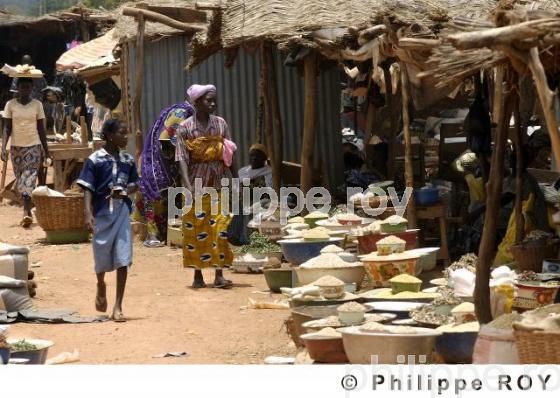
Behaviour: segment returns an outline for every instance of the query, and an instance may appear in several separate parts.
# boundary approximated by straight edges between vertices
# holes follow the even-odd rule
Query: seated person
[[[249,165],[243,167],[239,169],[238,174],[240,180],[245,179],[249,179],[251,189],[259,187],[272,187],[272,169],[267,163],[267,151],[264,145],[258,143],[251,145],[249,152]]]

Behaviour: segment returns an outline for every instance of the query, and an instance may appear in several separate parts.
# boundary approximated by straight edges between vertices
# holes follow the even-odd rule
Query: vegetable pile
[[[14,352],[21,352],[37,350],[38,348],[37,346],[28,342],[24,340],[21,340],[11,345],[11,351]]]
[[[245,254],[249,253],[254,254],[258,254],[274,252],[280,252],[281,250],[280,246],[277,245],[270,242],[267,236],[258,232],[253,232],[250,236],[250,243],[236,250],[237,253],[241,253]]]

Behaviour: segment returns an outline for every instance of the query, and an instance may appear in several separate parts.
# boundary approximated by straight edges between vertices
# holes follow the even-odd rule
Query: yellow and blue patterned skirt
[[[198,269],[213,267],[221,268],[225,266],[231,266],[233,259],[233,254],[228,241],[228,235],[227,231],[231,218],[230,214],[222,214],[221,204],[219,200],[212,201],[211,195],[205,195],[194,200],[201,200],[202,202],[200,207],[202,211],[198,212],[194,204],[189,211],[183,215],[182,220],[183,246],[183,267],[194,267]],[[212,203],[217,210],[214,215],[212,213]]]

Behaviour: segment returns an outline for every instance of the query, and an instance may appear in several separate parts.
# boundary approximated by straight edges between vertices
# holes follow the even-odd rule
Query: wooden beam
[[[145,20],[142,14],[138,19],[138,29],[135,52],[135,63],[136,67],[135,84],[135,88],[133,102],[133,113],[136,144],[136,159],[139,159],[143,149],[143,133],[141,117],[141,105],[144,74],[144,46],[145,24]]]
[[[493,153],[487,191],[486,205],[486,209],[484,217],[484,225],[479,249],[474,296],[476,313],[478,321],[482,324],[489,323],[492,319],[490,304],[490,291],[489,287],[490,273],[490,268],[493,262],[495,251],[497,221],[499,213],[504,173],[504,166],[505,150],[509,124],[513,108],[514,95],[511,91],[507,91],[505,102],[504,110],[500,116],[498,128],[495,140],[495,147]]]
[[[206,25],[198,23],[186,23],[178,21],[156,12],[150,11],[145,9],[141,9],[132,7],[124,7],[122,13],[126,16],[130,16],[140,20],[141,16],[145,20],[160,23],[167,26],[190,33],[194,33],[202,31],[206,29]]]
[[[449,35],[448,39],[455,47],[462,50],[475,48],[490,47],[498,45],[510,45],[513,41],[520,40],[529,39],[550,34],[552,29],[558,32],[560,29],[560,19],[551,19],[544,19],[528,21],[513,25],[471,32],[460,33]]]
[[[304,58],[304,125],[302,145],[300,188],[305,195],[312,187],[313,183],[313,153],[315,149],[316,122],[317,116],[317,104],[316,100],[317,92],[317,62],[315,53],[312,52]]]
[[[279,103],[278,97],[277,78],[274,60],[273,47],[270,43],[265,43],[265,59],[268,66],[270,80],[268,93],[270,96],[269,105],[272,112],[273,136],[271,143],[274,154],[272,167],[273,173],[273,184],[274,188],[278,194],[280,193],[281,183],[281,173],[283,157],[283,128]]]
[[[387,32],[387,28],[385,24],[379,24],[381,25],[376,25],[365,29],[360,32],[358,38],[358,42],[361,46],[367,43],[382,34]]]
[[[388,179],[393,180],[395,173],[396,143],[396,137],[398,133],[398,124],[397,105],[395,100],[396,96],[393,95],[391,87],[392,87],[390,68],[391,62],[385,62],[382,66],[384,71],[385,87],[386,103],[390,116],[390,125],[389,140],[387,173]]]
[[[403,124],[405,147],[405,175],[406,187],[414,188],[412,149],[410,125],[410,117],[409,113],[410,99],[410,87],[407,69],[405,64],[401,61],[400,65],[401,73],[401,83],[403,114]],[[417,223],[415,197],[412,195],[408,204],[406,211],[409,228],[413,229],[417,228]]]
[[[551,141],[553,154],[556,161],[555,163],[558,171],[560,171],[560,137],[558,129],[558,122],[556,116],[554,105],[554,93],[550,90],[544,68],[539,56],[538,48],[534,47],[528,52],[528,65],[533,77],[546,122],[546,123]]]
[[[174,6],[148,5],[147,10],[155,12],[161,14],[178,21],[188,23],[207,23],[207,15],[205,12],[193,9],[186,8],[181,6]]]

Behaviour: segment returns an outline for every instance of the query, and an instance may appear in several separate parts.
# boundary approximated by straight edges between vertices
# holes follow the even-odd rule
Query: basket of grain
[[[548,306],[536,309],[522,314],[520,320],[513,323],[515,341],[521,364],[560,364],[560,304],[554,304]]]
[[[63,196],[33,195],[33,202],[35,206],[35,215],[38,223],[47,235],[47,240],[51,243],[67,243],[87,241],[89,234],[85,227],[84,210],[84,198],[83,194],[70,194]]]

